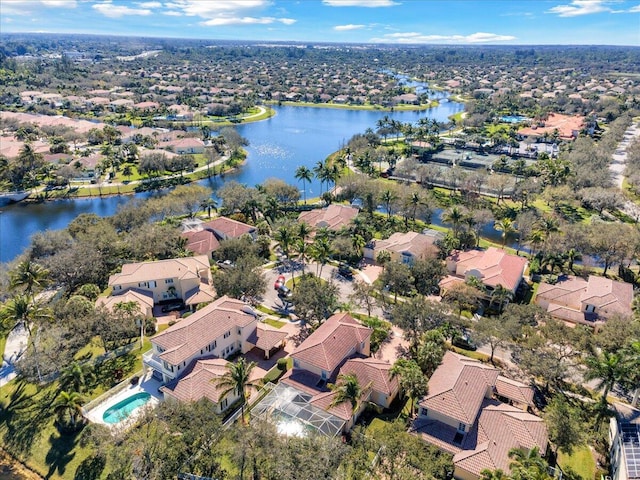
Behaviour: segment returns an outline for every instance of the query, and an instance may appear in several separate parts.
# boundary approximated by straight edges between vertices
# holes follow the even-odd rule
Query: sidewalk
[[[0,387],[6,384],[16,377],[15,369],[14,365],[26,348],[28,338],[26,330],[24,327],[20,326],[13,329],[8,335],[2,360],[2,365],[0,368]]]

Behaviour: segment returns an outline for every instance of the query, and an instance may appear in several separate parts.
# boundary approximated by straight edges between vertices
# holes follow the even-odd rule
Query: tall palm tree
[[[318,161],[314,167],[313,172],[318,180],[320,180],[320,194],[322,194],[322,189],[325,177],[326,164],[322,161]]]
[[[76,361],[74,361],[64,369],[61,372],[59,379],[59,383],[62,390],[76,392],[82,392],[86,387],[88,382],[95,378],[92,368],[89,364],[82,364]]]
[[[311,248],[311,245],[301,238],[297,238],[294,243],[293,247],[298,256],[298,260],[302,263],[302,273],[304,274],[306,266],[306,261],[308,260]]]
[[[216,386],[224,389],[220,397],[222,399],[231,393],[233,393],[241,399],[242,417],[245,423],[244,409],[246,403],[247,389],[252,388],[256,388],[257,384],[250,379],[252,370],[258,365],[254,362],[247,362],[241,357],[236,363],[228,363],[226,367],[227,371],[223,376],[213,380]]]
[[[54,412],[58,415],[59,419],[63,421],[68,417],[69,423],[71,427],[75,427],[79,418],[82,416],[82,407],[84,400],[82,396],[77,392],[71,392],[61,391],[52,405]]]
[[[512,460],[509,466],[511,473],[510,478],[514,480],[551,480],[551,476],[547,472],[548,468],[548,464],[540,455],[538,446],[530,450],[518,448],[510,450],[508,455]]]
[[[502,247],[505,248],[507,239],[509,235],[516,232],[516,229],[513,221],[510,218],[506,217],[494,223],[494,229],[500,232],[502,232],[501,235],[503,241],[502,243]]]
[[[412,222],[415,222],[418,207],[425,204],[423,197],[417,192],[413,192],[409,199],[409,204],[411,208],[411,216]]]
[[[504,304],[506,301],[511,299],[513,295],[511,291],[499,283],[494,289],[492,293],[491,292],[489,307],[491,307],[494,303],[498,305],[498,309],[500,312],[504,308]]]
[[[217,212],[217,206],[218,206],[217,202],[214,198],[210,197],[208,197],[200,203],[200,208],[203,210],[207,211],[208,217],[209,218],[211,218],[211,212],[212,210]]]
[[[370,388],[371,383],[364,387],[361,386],[356,375],[354,374],[340,374],[338,376],[336,384],[330,384],[328,388],[336,394],[331,404],[332,407],[348,401],[351,405],[352,409],[352,414],[355,414],[359,409],[362,403],[363,397]]]
[[[607,398],[608,394],[613,388],[616,383],[626,378],[627,373],[627,369],[623,361],[623,355],[618,353],[612,353],[604,351],[599,355],[590,356],[586,358],[585,362],[587,369],[584,376],[586,380],[599,380],[597,387],[598,390],[602,390],[602,396],[601,400],[603,405],[607,405]]]
[[[352,246],[358,257],[362,256],[362,252],[364,247],[365,247],[366,243],[365,238],[360,235],[356,234],[351,237],[352,245]]]
[[[459,238],[460,228],[465,216],[463,211],[457,206],[454,206],[449,209],[443,212],[441,218],[444,223],[447,223],[452,225],[454,237]]]
[[[303,192],[304,200],[305,206],[307,202],[306,193],[306,184],[311,182],[313,178],[313,172],[306,166],[302,165],[296,169],[294,177],[298,180],[303,182]]]
[[[317,262],[319,267],[316,271],[318,277],[321,277],[323,268],[333,254],[333,249],[330,242],[328,238],[321,237],[316,239],[312,245],[310,255],[313,260]]]
[[[389,188],[382,193],[380,198],[384,205],[387,212],[388,218],[391,218],[391,203],[392,203],[397,199],[397,195],[392,191]]]
[[[24,287],[24,292],[28,295],[32,294],[35,290],[40,290],[46,286],[48,282],[49,272],[46,268],[28,259],[20,262],[15,269],[9,272],[10,285],[9,285],[12,290],[22,287]]]
[[[313,230],[307,223],[303,222],[302,222],[298,224],[297,225],[297,231],[295,232],[297,237],[302,240],[305,241],[308,239]]]
[[[22,326],[27,330],[28,336],[28,344],[33,350],[37,373],[39,381],[43,381],[42,380],[33,326],[37,327],[47,321],[51,321],[53,318],[51,311],[35,301],[32,297],[24,294],[20,294],[6,301],[0,312],[0,318],[3,328],[10,331],[17,327]]]

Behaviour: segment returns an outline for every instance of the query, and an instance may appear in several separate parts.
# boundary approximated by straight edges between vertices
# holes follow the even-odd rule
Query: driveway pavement
[[[28,335],[26,329],[20,326],[13,329],[8,335],[2,360],[2,365],[0,368],[0,387],[4,385],[16,377],[15,368],[15,364],[26,348],[28,340]]]

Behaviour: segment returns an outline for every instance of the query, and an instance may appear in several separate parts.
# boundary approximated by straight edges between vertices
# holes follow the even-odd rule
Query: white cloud
[[[119,18],[125,16],[147,16],[152,14],[151,9],[141,8],[132,8],[122,5],[115,5],[109,2],[102,3],[93,4],[92,8],[104,15],[111,18]]]
[[[242,25],[265,25],[275,23],[290,25],[296,22],[296,19],[275,17],[268,15],[259,15],[274,2],[270,0],[217,0],[213,1],[191,0],[172,0],[169,2],[165,2],[164,6],[174,13],[166,14],[177,16],[178,12],[187,16],[195,16],[203,19],[200,25],[211,26]]]
[[[170,10],[162,12],[163,15],[172,16],[177,16],[175,17],[182,16],[184,15],[181,12]]]
[[[2,15],[31,15],[34,11],[38,11],[41,7],[50,8],[75,8],[77,5],[77,0],[0,0]]]
[[[386,7],[394,6],[400,4],[392,0],[323,0],[323,4],[333,7],[365,7],[369,8]]]
[[[571,17],[606,12],[611,12],[611,8],[607,6],[605,1],[601,0],[573,0],[570,4],[560,5],[553,7],[546,12],[556,14],[561,17]]]
[[[145,2],[138,2],[137,5],[142,8],[149,9],[154,8],[158,8],[162,7],[162,3],[157,1],[149,1]]]
[[[334,30],[339,31],[349,31],[354,30],[361,29],[365,27],[365,25],[353,24],[348,24],[346,25],[338,25],[333,27]]]
[[[240,25],[265,25],[278,22],[287,25],[293,24],[297,20],[285,18],[263,17],[224,17],[220,17],[214,18],[201,23],[202,25],[211,26]]]
[[[430,43],[436,43],[445,44],[449,43],[464,44],[474,44],[500,42],[511,41],[517,38],[510,35],[501,35],[492,33],[480,32],[464,36],[462,35],[427,35],[416,32],[405,32],[401,33],[386,34],[381,38],[374,38],[370,41],[377,43],[394,43],[407,44]]]
[[[633,7],[632,7],[627,11],[630,13],[640,13],[640,4]]]

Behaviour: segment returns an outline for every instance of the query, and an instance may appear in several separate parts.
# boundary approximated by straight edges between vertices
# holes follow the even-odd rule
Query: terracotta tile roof
[[[395,394],[398,390],[398,380],[396,376],[391,376],[390,370],[392,365],[386,361],[369,358],[355,358],[347,361],[340,369],[339,374],[355,374],[361,387],[371,384],[371,388],[375,391],[382,393],[388,396]]]
[[[476,271],[485,285],[495,287],[499,284],[510,290],[515,291],[526,268],[527,262],[526,258],[515,255],[508,254],[504,250],[493,247],[491,247],[486,250],[472,250],[464,252],[458,251],[449,256],[446,260],[454,263],[458,274],[465,276],[471,272]]]
[[[326,371],[331,374],[345,359],[355,354],[360,344],[368,340],[373,330],[362,325],[347,313],[337,313],[329,318],[294,350],[290,355],[294,360],[298,359]]]
[[[614,314],[632,315],[633,286],[627,283],[596,276],[589,276],[588,280],[573,276],[563,276],[556,284],[540,283],[535,301],[538,305],[546,306],[548,312],[554,317],[574,323],[593,324],[587,320],[605,319]],[[596,313],[586,313],[583,309],[583,304],[593,305]]]
[[[546,426],[541,418],[528,413],[511,406],[497,402],[487,401],[482,410],[478,423],[478,430],[477,445],[475,449],[461,452],[455,455],[453,459],[455,466],[480,477],[480,472],[485,469],[495,470],[499,468],[508,473],[510,461],[507,453],[514,448],[522,448],[528,450],[538,447],[541,452],[545,452],[548,441]]]
[[[149,292],[136,289],[130,289],[119,295],[114,295],[107,297],[99,297],[96,301],[96,306],[103,306],[110,311],[119,303],[126,302],[135,302],[139,307],[141,312],[145,313],[148,309],[152,309],[154,304],[153,295]]]
[[[287,371],[280,380],[280,382],[313,396],[319,393],[330,391],[326,388],[327,382],[322,380],[319,376],[305,370],[299,369],[293,369]]]
[[[242,222],[225,217],[218,217],[218,218],[202,224],[203,229],[212,231],[220,237],[226,239],[238,238],[245,234],[249,234],[255,231],[255,227]]]
[[[440,413],[458,421],[470,425],[474,423],[478,415],[480,408],[489,388],[493,387],[499,374],[498,370],[473,359],[448,351],[444,356],[442,363],[436,370],[429,381],[429,393],[420,402],[420,406]]]
[[[216,358],[211,359],[200,359],[193,361],[181,377],[170,382],[159,388],[163,393],[180,401],[187,402],[194,402],[206,398],[215,403],[219,402],[224,389],[217,387],[214,381],[223,376],[227,371],[226,365],[230,363],[225,360]]]
[[[122,273],[111,275],[109,279],[109,286],[153,280],[159,280],[171,278],[185,279],[190,278],[199,278],[199,273],[202,269],[209,270],[209,261],[206,256],[200,255],[200,256],[171,259],[149,262],[123,264],[121,272]]]
[[[336,204],[332,204],[325,208],[312,210],[300,213],[297,221],[301,223],[304,222],[315,228],[327,227],[331,230],[338,230],[343,227],[348,225],[352,219],[356,217],[359,211],[357,208],[351,206]]]
[[[512,380],[502,376],[498,376],[496,380],[495,387],[496,393],[501,396],[522,404],[533,405],[533,390],[530,386],[514,380]]]
[[[326,411],[335,416],[343,420],[348,421],[353,416],[352,406],[350,402],[346,401],[333,406],[331,406],[332,402],[334,401],[337,394],[334,392],[329,391],[315,395],[311,398],[310,403],[311,404]]]
[[[215,300],[217,295],[215,289],[211,286],[205,283],[201,282],[198,286],[186,292],[184,296],[185,296],[184,301],[186,305],[197,305],[203,303],[211,302]]]
[[[199,231],[187,231],[181,235],[187,239],[186,249],[198,255],[208,255],[219,248],[220,244],[214,233],[208,230],[203,230]]]
[[[282,344],[283,340],[287,337],[287,333],[268,324],[258,323],[255,330],[248,337],[247,341],[262,350],[267,352],[273,348]]]
[[[157,356],[161,359],[173,365],[186,361],[226,332],[235,328],[244,328],[257,320],[250,312],[250,308],[243,302],[224,296],[214,302],[201,309],[155,336],[151,339],[152,343],[166,350]]]
[[[574,116],[565,115],[557,113],[550,113],[544,121],[543,126],[537,126],[525,127],[518,130],[518,134],[528,136],[543,136],[545,132],[551,135],[557,128],[560,138],[569,139],[574,138],[574,132],[579,131],[584,127],[584,117],[578,115]]]
[[[415,257],[420,257],[427,253],[430,248],[434,248],[434,244],[437,239],[436,237],[414,232],[396,232],[387,239],[375,241],[375,250],[385,250],[395,252],[399,254],[403,252],[409,252]]]

